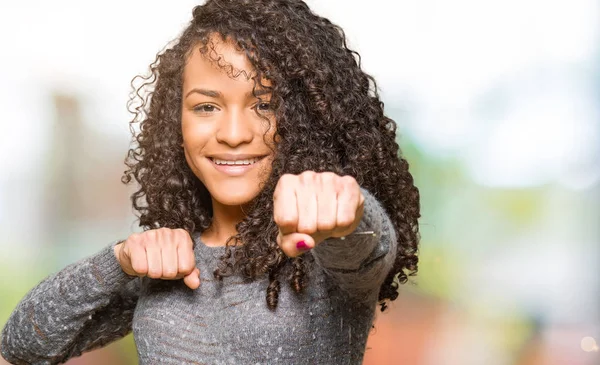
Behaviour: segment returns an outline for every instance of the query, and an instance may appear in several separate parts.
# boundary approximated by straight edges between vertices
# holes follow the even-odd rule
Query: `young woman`
[[[361,71],[357,54],[346,47],[343,30],[315,14],[300,0],[211,0],[193,9],[193,20],[174,45],[159,54],[138,93],[135,122],[140,124],[126,162],[125,183],[135,180],[140,185],[132,200],[144,231],[117,242],[45,279],[28,293],[13,312],[2,333],[1,354],[14,364],[55,364],[112,342],[133,330],[141,364],[361,364],[377,303],[384,311],[387,302],[397,297],[398,284],[417,272],[419,194],[395,140],[395,123],[384,115],[374,79]]]

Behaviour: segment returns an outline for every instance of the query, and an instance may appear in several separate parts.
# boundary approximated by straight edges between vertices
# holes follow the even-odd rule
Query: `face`
[[[260,84],[256,86],[256,93],[262,100],[254,96],[252,92],[255,82],[251,77],[255,72],[245,55],[226,42],[213,38],[216,54],[222,57],[221,63],[226,62],[234,67],[234,76],[218,66],[215,61],[201,54],[196,48],[189,56],[184,70],[183,81],[182,123],[183,147],[188,165],[209,191],[213,200],[213,208],[217,204],[228,206],[242,205],[248,203],[259,194],[262,182],[269,176],[273,157],[273,137],[275,129],[275,121],[269,104],[270,94],[261,94]],[[271,86],[267,80],[262,80],[263,85]]]

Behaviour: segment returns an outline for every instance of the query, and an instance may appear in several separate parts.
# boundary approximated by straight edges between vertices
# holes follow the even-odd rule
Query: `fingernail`
[[[306,243],[305,241],[298,241],[296,245],[297,249],[302,251],[306,251],[310,250],[310,248]]]

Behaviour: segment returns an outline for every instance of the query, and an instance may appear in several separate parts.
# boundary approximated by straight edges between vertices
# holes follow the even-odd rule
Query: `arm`
[[[124,336],[131,331],[131,323],[138,296],[140,280],[124,273],[115,257],[112,244],[96,254],[69,266],[44,280],[28,293],[12,313],[2,332],[0,352],[5,359],[14,364],[57,364],[109,343]]]
[[[365,198],[363,216],[355,232],[373,231],[376,235],[349,235],[343,239],[337,238],[330,238],[318,245],[312,250],[312,254],[317,264],[342,288],[354,296],[370,299],[372,295],[377,295],[380,287],[392,266],[396,256],[397,240],[394,228],[384,209],[372,194],[361,188],[362,193]]]

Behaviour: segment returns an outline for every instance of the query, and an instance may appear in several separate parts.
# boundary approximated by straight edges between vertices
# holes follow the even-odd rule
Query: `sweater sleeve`
[[[359,300],[372,301],[374,296],[378,295],[380,287],[392,266],[396,257],[397,245],[397,240],[394,228],[384,209],[372,194],[364,189],[360,189],[365,197],[363,217],[355,232],[364,232],[373,231],[374,235],[349,235],[343,239],[337,238],[329,238],[314,248],[312,252],[316,262],[340,287]]]
[[[124,336],[130,332],[134,309],[138,299],[140,280],[124,273],[114,255],[113,249],[115,242],[94,255],[68,266],[59,272],[46,278],[24,297],[12,313],[3,330],[0,345],[0,352],[5,359],[14,364],[55,364],[62,363],[87,351],[104,346],[111,342]]]

